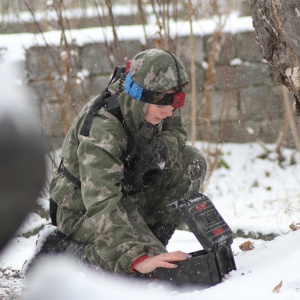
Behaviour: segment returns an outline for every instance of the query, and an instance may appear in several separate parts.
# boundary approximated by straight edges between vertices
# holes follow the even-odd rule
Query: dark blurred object
[[[48,225],[43,228],[39,233],[37,239],[35,252],[32,257],[25,261],[21,270],[21,274],[25,276],[29,274],[36,265],[44,260],[45,256],[54,255],[68,255],[73,257],[77,260],[79,264],[88,264],[83,256],[85,244],[77,242],[61,232],[57,227],[52,225]]]
[[[135,134],[129,142],[131,149],[128,154],[125,160],[124,184],[131,192],[142,191],[146,189],[151,186],[157,185],[160,181],[162,177],[162,169],[157,162],[153,153],[154,149],[148,146],[143,136],[139,134]]]
[[[31,116],[23,115],[16,111],[14,116],[0,116],[0,229],[0,251],[2,249],[17,230],[29,212],[34,208],[35,202],[42,188],[45,178],[45,161],[43,149],[41,141],[37,135],[26,122],[22,123],[22,118],[26,119]]]

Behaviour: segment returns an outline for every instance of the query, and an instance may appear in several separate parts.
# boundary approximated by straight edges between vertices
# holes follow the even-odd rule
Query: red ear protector
[[[183,107],[185,102],[185,98],[186,96],[184,92],[180,91],[175,93],[174,94],[172,106],[176,109]]]
[[[131,61],[129,61],[131,60],[127,61],[125,69],[125,74],[126,76],[129,71],[131,65]]]

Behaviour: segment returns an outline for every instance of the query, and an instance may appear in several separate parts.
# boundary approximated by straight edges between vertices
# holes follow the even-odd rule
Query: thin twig
[[[197,105],[196,84],[196,75],[195,54],[195,41],[193,31],[193,5],[191,0],[189,0],[187,5],[188,5],[189,18],[190,30],[190,49],[191,55],[190,59],[191,63],[191,102],[191,140],[192,146],[194,146],[196,139],[196,121]]]
[[[289,123],[294,141],[295,141],[295,145],[298,151],[300,152],[300,143],[299,134],[297,133],[297,129],[293,116],[292,110],[290,106],[288,92],[285,86],[281,86],[282,90],[284,103],[285,107],[288,117]]]

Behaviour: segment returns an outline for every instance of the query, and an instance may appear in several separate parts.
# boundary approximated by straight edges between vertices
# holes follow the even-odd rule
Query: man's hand
[[[134,269],[139,272],[142,273],[148,273],[154,271],[157,267],[170,268],[175,268],[178,266],[175,264],[171,262],[173,262],[186,260],[189,257],[188,254],[181,251],[173,251],[175,252],[171,252],[158,255],[151,257],[148,258],[135,265]]]

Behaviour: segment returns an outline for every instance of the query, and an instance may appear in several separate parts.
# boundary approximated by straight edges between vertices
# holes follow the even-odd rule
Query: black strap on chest
[[[124,120],[123,115],[119,106],[118,97],[117,95],[112,95],[105,98],[105,95],[109,95],[109,92],[105,91],[97,97],[91,106],[83,122],[82,129],[81,127],[80,135],[89,136],[93,120],[98,111],[102,108],[105,107],[108,112],[116,117],[122,125],[127,134],[127,129],[126,124]],[[78,179],[65,168],[63,162],[63,158],[61,162],[60,168],[66,178],[75,185],[75,189],[81,188],[81,183],[79,179]]]
[[[112,95],[107,88],[94,100],[84,120],[80,133],[80,135],[89,136],[93,120],[95,116],[100,109],[104,107],[110,113],[116,117],[120,122],[124,128],[127,134],[127,128],[121,111],[119,105],[118,99],[118,95],[121,91],[120,89],[116,95]],[[120,80],[119,88],[125,79],[125,66],[117,66],[114,71],[111,79],[108,85],[109,86],[114,83],[118,80]]]
[[[112,95],[107,91],[105,91],[99,95],[94,101],[89,109],[89,110],[84,120],[80,133],[80,135],[87,136],[89,136],[93,120],[95,116],[100,109],[104,107],[107,111],[116,117],[120,122],[126,131],[127,131],[126,125],[121,111],[119,106],[118,97],[117,95]]]

